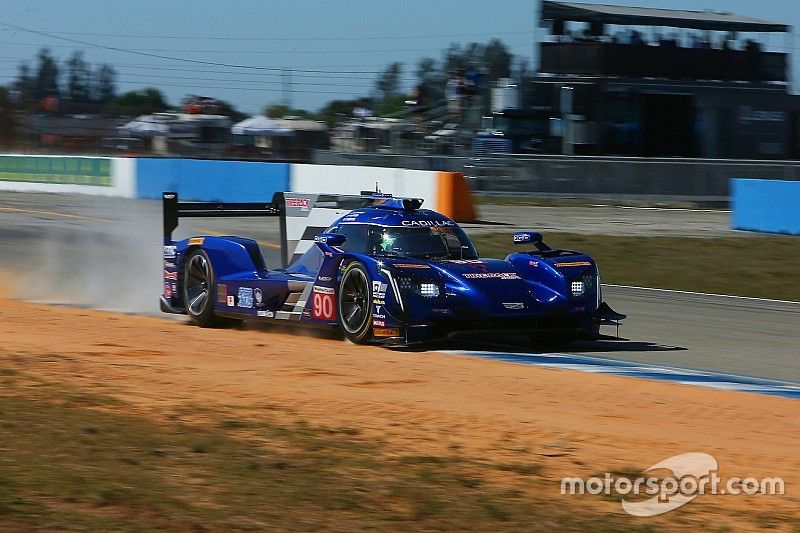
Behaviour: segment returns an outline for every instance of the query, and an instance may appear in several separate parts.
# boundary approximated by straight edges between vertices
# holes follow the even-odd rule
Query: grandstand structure
[[[791,93],[791,53],[769,48],[778,41],[793,43],[790,25],[728,13],[630,7],[541,0],[539,22],[548,34],[539,44],[540,69],[527,89],[526,105],[550,107],[554,116],[561,116],[564,154],[601,154],[655,157],[686,157],[764,159],[798,159],[800,155],[800,97]]]

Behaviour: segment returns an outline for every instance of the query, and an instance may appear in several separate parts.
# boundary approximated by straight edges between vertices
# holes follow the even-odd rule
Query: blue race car
[[[443,338],[466,332],[522,333],[537,338],[569,340],[579,337],[598,337],[600,324],[618,324],[626,316],[613,311],[602,300],[599,272],[592,258],[577,251],[550,249],[537,232],[515,232],[512,242],[523,249],[502,259],[481,259],[470,239],[454,221],[434,211],[421,209],[422,200],[367,193],[362,196],[314,195],[278,192],[271,203],[228,203],[178,202],[177,193],[164,193],[164,292],[161,298],[161,311],[187,314],[193,323],[206,328],[243,320],[286,321],[339,329],[351,342],[405,345]],[[199,236],[177,241],[171,239],[180,217],[241,217],[276,216],[280,218],[284,268],[268,270],[258,244],[250,239],[228,236]]]

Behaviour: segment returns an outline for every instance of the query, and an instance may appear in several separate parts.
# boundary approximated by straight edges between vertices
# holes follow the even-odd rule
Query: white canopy
[[[231,131],[234,135],[274,136],[290,136],[295,134],[292,129],[281,127],[278,122],[263,115],[256,115],[237,123],[232,126]]]
[[[169,136],[170,132],[170,126],[162,116],[154,115],[142,115],[118,128],[128,135],[142,137]]]

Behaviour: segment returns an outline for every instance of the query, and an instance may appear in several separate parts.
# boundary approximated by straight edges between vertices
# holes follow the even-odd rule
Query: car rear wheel
[[[338,308],[339,323],[347,339],[357,344],[363,344],[369,342],[372,337],[372,297],[369,277],[364,266],[360,263],[354,262],[347,266],[342,276],[339,288]]]
[[[188,256],[185,263],[183,284],[184,300],[187,313],[193,323],[202,327],[212,327],[224,325],[227,321],[217,316],[214,311],[214,274],[212,266],[207,254],[203,250],[199,249],[191,252]]]

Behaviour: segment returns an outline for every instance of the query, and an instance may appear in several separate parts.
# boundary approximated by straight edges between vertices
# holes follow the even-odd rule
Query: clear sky
[[[291,101],[294,106],[315,110],[331,99],[369,95],[378,71],[394,60],[404,63],[404,89],[412,87],[416,62],[424,56],[440,59],[443,51],[450,43],[486,42],[493,37],[501,39],[515,55],[532,59],[534,44],[544,33],[537,27],[538,0],[294,0],[215,0],[0,0],[0,22],[48,34],[36,34],[0,26],[0,85],[12,82],[22,60],[32,61],[39,48],[49,47],[58,60],[64,60],[76,49],[84,50],[84,58],[91,63],[111,63],[117,70],[119,92],[150,86],[159,87],[174,105],[188,92],[226,99],[245,112],[258,112],[267,104],[282,101],[288,77],[279,69],[297,69],[291,76]],[[727,11],[785,23],[800,28],[800,0],[667,0],[604,0],[604,3],[680,9]],[[796,36],[770,34],[769,49],[795,52],[800,43]],[[243,68],[194,63],[177,59],[247,66]],[[798,76],[798,56],[793,54],[793,79]],[[67,39],[88,42],[80,45]]]

